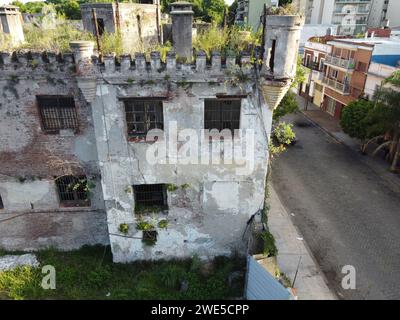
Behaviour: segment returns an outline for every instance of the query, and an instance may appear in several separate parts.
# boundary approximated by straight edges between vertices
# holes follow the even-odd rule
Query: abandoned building
[[[0,7],[0,34],[2,33],[10,36],[11,40],[15,45],[24,41],[24,36],[22,24],[23,24],[23,20],[20,12],[19,7],[11,5],[4,5]]]
[[[102,36],[104,32],[112,33],[119,32],[121,36],[123,47],[126,52],[130,52],[133,50],[140,51],[144,48],[149,48],[161,42],[162,37],[161,22],[161,14],[159,0],[143,0],[138,3],[119,3],[118,1],[109,3],[93,3],[81,4],[81,12],[83,25],[84,29],[96,35],[96,22],[99,36]]]
[[[76,248],[84,244],[110,244],[115,262],[125,262],[134,260],[185,257],[195,254],[204,257],[229,254],[234,250],[244,252],[247,241],[243,238],[249,218],[263,209],[265,183],[268,165],[268,143],[272,121],[272,112],[288,89],[295,73],[298,43],[302,21],[298,16],[268,16],[265,38],[264,62],[262,66],[251,64],[249,53],[221,58],[220,52],[213,52],[210,64],[204,51],[192,52],[191,32],[175,37],[174,50],[168,53],[165,63],[161,61],[159,52],[152,52],[149,61],[141,54],[119,56],[105,55],[102,62],[93,54],[94,43],[82,41],[71,42],[71,54],[56,55],[50,52],[0,52],[0,89],[2,98],[0,108],[0,247],[11,250],[32,250],[53,246],[63,249]],[[222,146],[220,134],[210,140],[207,129],[240,130],[245,133],[233,136],[233,145],[245,141],[238,149]],[[190,4],[174,5],[173,25],[192,26],[193,13]],[[190,141],[191,151],[199,149],[194,159],[186,161],[187,136],[194,133],[200,138]],[[247,155],[244,162],[227,162],[222,159],[233,150],[234,155]],[[167,143],[166,157],[159,162],[150,161],[151,156],[161,156],[163,142]],[[254,133],[253,137],[247,138],[247,132]],[[181,32],[180,28],[173,28],[173,32]],[[161,146],[155,154],[154,146]]]

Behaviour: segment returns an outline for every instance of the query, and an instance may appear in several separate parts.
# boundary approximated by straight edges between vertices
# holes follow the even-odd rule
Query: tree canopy
[[[23,13],[40,13],[45,4],[53,4],[58,14],[64,15],[69,19],[81,19],[80,4],[84,3],[105,2],[113,2],[116,0],[45,0],[47,1],[21,3],[21,1],[15,1],[11,4],[18,6]],[[223,24],[224,16],[225,11],[228,7],[223,0],[187,0],[193,4],[194,17],[206,22],[212,22],[218,24]],[[164,13],[168,13],[170,4],[177,0],[161,0],[161,8]],[[137,2],[134,0],[118,0],[121,2]]]
[[[340,124],[344,132],[351,136],[359,139],[363,139],[367,138],[368,129],[368,125],[364,120],[373,107],[373,103],[366,100],[360,99],[350,103],[343,109]]]

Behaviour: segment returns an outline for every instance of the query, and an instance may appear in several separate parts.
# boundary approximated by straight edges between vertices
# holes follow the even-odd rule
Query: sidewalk
[[[342,144],[348,147],[359,154],[360,154],[360,160],[376,173],[384,179],[394,192],[400,192],[400,175],[395,175],[389,171],[389,164],[382,159],[376,157],[366,156],[362,156],[360,152],[360,147],[361,141],[357,139],[352,138],[343,132],[340,126],[339,120],[336,119],[327,113],[323,111],[316,105],[310,102],[308,104],[307,111],[304,111],[305,103],[305,98],[298,95],[295,96],[298,102],[300,111],[306,118],[337,141]]]
[[[325,281],[323,274],[315,262],[307,248],[305,243],[293,224],[288,213],[282,204],[272,185],[270,185],[270,204],[271,206],[268,218],[268,225],[271,232],[274,235],[278,252],[277,262],[280,269],[293,282],[299,264],[299,268],[294,286],[297,290],[297,295],[299,300],[333,300],[337,298],[329,289]]]

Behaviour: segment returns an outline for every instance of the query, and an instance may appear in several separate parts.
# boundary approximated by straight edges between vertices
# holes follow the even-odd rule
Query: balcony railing
[[[330,64],[339,67],[344,68],[349,70],[353,70],[355,67],[355,63],[354,59],[344,59],[328,55],[326,58],[325,62],[326,64]]]
[[[349,94],[349,84],[347,83],[342,83],[336,80],[328,78],[329,77],[324,77],[322,81],[325,84],[329,87],[343,94]]]
[[[303,63],[303,67],[304,66],[312,70],[319,71],[320,71],[319,68],[319,64],[316,62],[311,62],[307,63]]]

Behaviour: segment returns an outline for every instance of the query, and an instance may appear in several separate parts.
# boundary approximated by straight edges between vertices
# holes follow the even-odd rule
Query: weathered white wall
[[[246,90],[250,93],[247,99],[242,99],[240,129],[254,129],[256,137],[255,152],[255,170],[248,175],[240,176],[236,172],[237,165],[167,164],[152,165],[146,161],[146,152],[151,143],[127,142],[124,107],[118,98],[144,96],[162,96],[168,92],[168,100],[163,103],[165,132],[168,132],[172,120],[177,122],[178,130],[186,128],[198,130],[203,129],[204,98],[215,98],[217,92],[238,93],[238,88],[225,88],[224,82],[214,86],[207,83],[195,83],[188,89],[179,88],[174,84],[163,82],[149,87],[136,85],[129,86],[105,85],[98,86],[96,97],[92,107],[102,178],[104,197],[107,204],[108,225],[114,260],[119,262],[140,259],[153,259],[189,256],[195,253],[204,256],[227,254],[236,249],[243,251],[246,243],[242,238],[248,218],[263,206],[265,177],[267,170],[267,142],[265,130],[270,130],[271,112],[265,104],[259,105],[258,100],[248,83]],[[160,183],[179,185],[189,184],[188,189],[168,192],[168,216],[161,213],[148,217],[158,221],[166,218],[169,222],[167,230],[158,230],[158,240],[154,247],[143,244],[141,240],[142,232],[134,228],[138,218],[134,213],[134,202],[133,195],[125,191],[129,185]],[[121,222],[130,224],[129,236],[134,238],[123,237],[118,229]],[[265,128],[261,122],[268,118],[265,122]],[[172,85],[171,90],[166,89]]]

